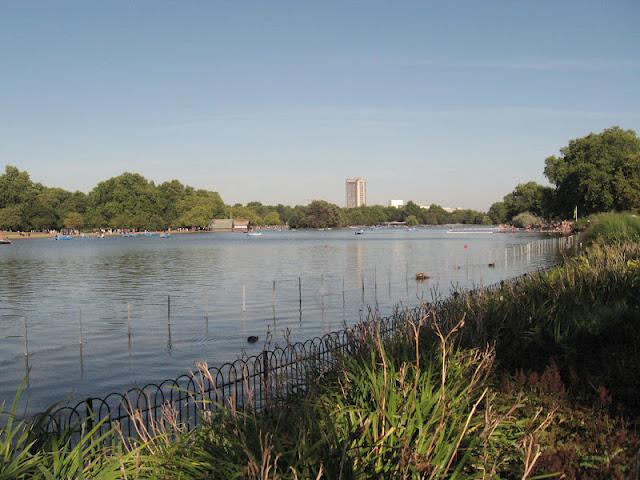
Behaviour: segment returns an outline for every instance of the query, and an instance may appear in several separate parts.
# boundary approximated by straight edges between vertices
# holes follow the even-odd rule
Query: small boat
[[[247,232],[246,235],[249,236],[261,236],[264,234],[261,232]]]
[[[356,235],[363,235],[365,233],[364,230],[361,229],[361,230],[356,231],[355,234]]]
[[[13,243],[7,238],[3,238],[5,239],[0,239],[0,245],[7,245]]]
[[[55,240],[72,240],[73,238],[72,236],[68,235],[56,235],[55,238]]]
[[[162,233],[161,235],[160,233],[160,238],[170,238],[171,235],[168,233]]]

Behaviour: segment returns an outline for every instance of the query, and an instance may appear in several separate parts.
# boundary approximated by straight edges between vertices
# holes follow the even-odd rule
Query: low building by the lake
[[[249,228],[249,221],[245,219],[212,219],[208,225],[208,229],[213,232],[247,232]]]

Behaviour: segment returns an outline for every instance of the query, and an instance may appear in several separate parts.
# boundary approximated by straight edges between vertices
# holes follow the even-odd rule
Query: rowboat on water
[[[0,239],[0,245],[7,245],[13,243],[7,238],[3,238],[5,239]]]

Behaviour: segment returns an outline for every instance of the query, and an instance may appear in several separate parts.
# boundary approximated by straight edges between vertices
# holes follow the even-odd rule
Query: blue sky
[[[219,191],[227,202],[304,203],[318,197],[344,205],[344,178],[358,175],[368,180],[369,203],[384,203],[392,198],[484,209],[522,181],[543,181],[544,160],[573,138],[614,125],[640,130],[640,3],[636,1],[366,1],[108,1],[1,1],[0,6],[0,168],[9,163],[29,171],[35,180],[69,189],[89,190],[97,182],[125,171],[137,171],[157,182],[175,178],[195,186]]]

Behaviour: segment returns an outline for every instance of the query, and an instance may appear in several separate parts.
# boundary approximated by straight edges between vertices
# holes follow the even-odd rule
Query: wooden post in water
[[[377,305],[377,267],[374,266],[374,296],[375,302]]]
[[[276,314],[276,282],[277,281],[273,280],[272,285],[272,312],[274,324],[274,328],[275,328]]]
[[[208,339],[209,335],[209,299],[208,295],[205,295],[205,312],[204,316],[206,327],[206,336]]]
[[[129,302],[127,302],[127,312],[128,316],[127,320],[128,328],[128,333],[129,343],[131,340],[132,333],[131,324],[131,307]]]
[[[25,346],[25,350],[24,355],[27,359],[29,355],[28,344],[28,333],[27,316],[24,316],[24,332]]]
[[[82,315],[81,308],[79,308],[79,344],[81,345],[83,344],[83,340],[82,321]]]
[[[342,280],[342,291],[343,309],[345,306],[345,277],[343,273]]]
[[[365,286],[364,271],[362,271],[361,276],[361,281],[362,299],[362,304],[366,303],[365,302]]]
[[[246,312],[246,288],[244,283],[242,286],[242,311],[245,312]]]
[[[300,315],[302,311],[302,304],[301,287],[301,278],[299,275],[299,283],[299,305]]]
[[[171,321],[171,302],[170,295],[168,295],[167,298],[167,324],[170,325]]]

